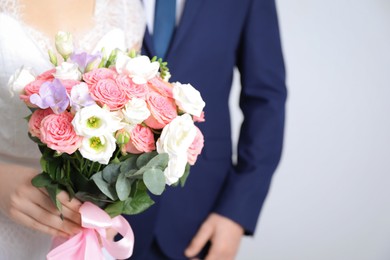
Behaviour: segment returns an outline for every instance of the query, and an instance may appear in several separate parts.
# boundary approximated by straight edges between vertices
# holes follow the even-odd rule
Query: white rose
[[[165,181],[167,185],[171,185],[175,183],[183,176],[187,162],[187,156],[185,155],[183,156],[169,156],[169,159],[168,164],[165,170],[164,171]]]
[[[77,112],[78,111],[83,107],[89,106],[97,103],[92,99],[92,98],[89,92],[88,86],[86,83],[82,82],[82,83],[75,85],[71,90],[70,97],[72,109]]]
[[[122,110],[123,116],[124,114],[125,121],[131,124],[137,124],[141,123],[149,117],[151,113],[150,112],[145,101],[142,99],[136,98],[132,98],[125,106]]]
[[[157,76],[160,64],[157,62],[151,62],[148,56],[138,56],[134,58],[131,58],[126,55],[122,53],[118,53],[116,64],[116,70],[121,74],[123,73],[127,75],[132,79],[134,83],[139,84],[145,84],[149,80]]]
[[[8,82],[8,86],[12,96],[16,93],[16,94],[20,94],[23,90],[25,86],[36,79],[36,78],[31,68],[26,68],[22,66],[22,67],[17,70],[10,78]]]
[[[124,127],[124,125],[121,121],[122,119],[118,113],[112,112],[95,104],[83,108],[76,112],[75,116],[72,121],[72,126],[73,124],[76,134],[82,136],[89,137],[104,136],[112,134],[118,130]]]
[[[102,164],[108,164],[113,154],[116,149],[116,140],[112,134],[107,134],[109,135],[89,137],[84,137],[80,148],[78,149],[83,157],[92,161],[101,163]]]
[[[61,65],[56,67],[56,72],[53,74],[55,78],[59,79],[68,80],[66,79],[73,80],[81,80],[81,73],[79,69],[77,64],[68,62],[63,62]]]
[[[198,117],[200,117],[202,111],[205,106],[205,103],[202,98],[199,91],[194,88],[191,84],[182,84],[178,82],[174,83],[173,82],[173,87],[172,91],[174,99],[175,99],[178,106],[182,111]]]
[[[173,183],[172,181],[181,177],[184,173],[184,169],[187,162],[187,151],[189,147],[192,143],[195,138],[196,134],[196,128],[190,115],[189,114],[185,114],[175,118],[167,125],[163,129],[161,135],[156,144],[157,152],[160,153],[167,153],[169,157],[168,167],[166,168],[164,173],[166,178],[166,183],[169,185]]]
[[[57,33],[55,37],[55,45],[57,50],[62,56],[65,60],[72,54],[74,50],[73,39],[71,34],[69,33],[60,31],[60,32]]]

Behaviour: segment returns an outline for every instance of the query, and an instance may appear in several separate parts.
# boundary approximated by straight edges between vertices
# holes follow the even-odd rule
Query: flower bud
[[[61,54],[65,61],[74,51],[73,39],[71,34],[67,32],[63,32],[61,31],[57,33],[55,37],[55,44],[57,51]]]
[[[122,129],[120,130],[118,130],[116,134],[116,140],[117,144],[122,145],[123,145],[127,144],[130,140],[130,135],[126,130]]]
[[[55,66],[59,65],[58,64],[57,57],[55,53],[54,53],[52,49],[49,49],[48,52],[50,60],[51,63]]]

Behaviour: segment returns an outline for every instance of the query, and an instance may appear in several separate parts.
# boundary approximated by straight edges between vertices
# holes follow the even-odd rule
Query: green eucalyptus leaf
[[[120,164],[109,164],[103,169],[102,174],[103,179],[110,184],[111,184],[115,183],[117,179],[120,172]]]
[[[138,169],[137,164],[137,158],[139,157],[138,155],[130,154],[132,156],[130,156],[125,160],[122,163],[121,161],[120,172],[124,173],[127,173],[134,170]]]
[[[132,199],[129,199],[124,202],[123,214],[132,215],[138,214],[144,211],[154,204],[154,202],[150,197],[146,190],[140,190],[138,191],[137,191]]]
[[[151,193],[157,195],[161,195],[163,192],[165,188],[165,178],[164,174],[162,170],[157,168],[153,168],[146,170],[143,176],[143,180],[146,186]]]
[[[131,191],[131,187],[132,183],[126,176],[124,172],[120,173],[116,182],[116,190],[119,200],[124,201],[129,197]]]
[[[131,174],[127,174],[128,177],[132,177],[133,178],[138,179],[142,178],[142,175],[149,169],[157,169],[164,170],[166,167],[168,163],[168,154],[164,153],[162,154],[158,154],[155,152],[151,152],[153,153],[148,153],[148,155],[138,159],[137,164],[138,166],[142,164],[143,166],[137,171]]]
[[[169,157],[167,153],[161,153],[163,154],[158,154],[151,159],[149,161],[146,165],[147,168],[159,168],[162,170],[164,170],[167,166],[169,159]]]
[[[134,169],[132,170],[131,170],[125,173],[126,177],[128,177],[128,178],[133,176],[139,171],[135,169]]]
[[[108,205],[105,209],[105,210],[112,218],[122,214],[124,210],[125,201],[115,201],[117,202]]]
[[[157,152],[153,151],[154,152],[145,153],[140,155],[138,158],[136,162],[138,170],[139,169],[140,169],[144,166],[151,161],[151,159],[157,155]]]
[[[185,184],[190,172],[190,164],[187,163],[186,168],[185,166],[185,171],[183,175],[180,179],[180,183],[181,187],[184,187]]]
[[[112,200],[114,201],[118,199],[118,197],[116,193],[114,188],[108,183],[104,180],[102,176],[102,172],[98,172],[92,176],[92,179],[95,183],[101,192]]]

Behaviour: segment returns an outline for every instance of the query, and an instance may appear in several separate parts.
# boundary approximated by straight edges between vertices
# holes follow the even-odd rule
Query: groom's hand
[[[206,256],[205,260],[233,260],[237,254],[241,239],[243,235],[244,231],[240,225],[233,221],[215,213],[211,213],[202,225],[188,247],[185,251],[185,255],[190,258],[196,256],[206,244],[209,240],[211,242],[211,246],[207,256]]]

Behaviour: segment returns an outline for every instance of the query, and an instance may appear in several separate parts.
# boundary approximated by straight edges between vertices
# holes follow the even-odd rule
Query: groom
[[[190,83],[199,90],[206,103],[205,112],[205,122],[198,125],[205,136],[205,146],[195,166],[191,168],[191,173],[184,188],[168,188],[154,206],[143,214],[127,217],[134,229],[136,239],[133,259],[185,259],[197,256],[201,258],[223,260],[235,258],[242,235],[252,235],[271,182],[272,177],[281,156],[284,126],[286,90],[285,83],[285,73],[280,41],[275,0],[144,0],[148,28],[144,40],[143,53],[151,57],[157,55],[167,61],[172,75],[171,82]],[[232,150],[229,109],[228,103],[234,68],[238,68],[241,78],[240,106],[245,120],[241,126],[237,152],[238,159],[236,164],[232,164]]]

